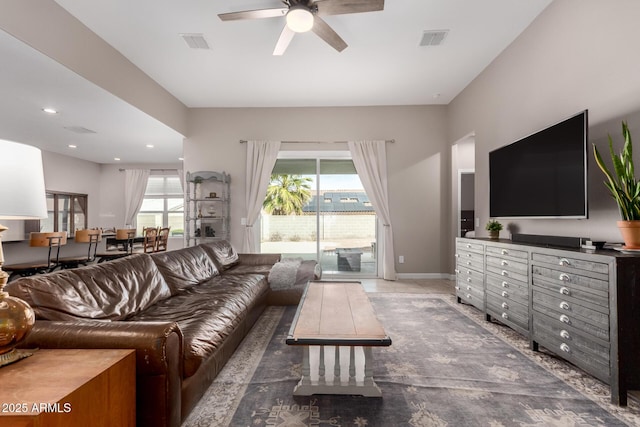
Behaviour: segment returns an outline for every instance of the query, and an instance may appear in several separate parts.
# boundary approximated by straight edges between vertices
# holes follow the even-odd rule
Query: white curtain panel
[[[125,171],[125,189],[124,193],[125,199],[125,226],[133,226],[137,215],[142,205],[150,172],[148,169],[129,169]]]
[[[243,237],[242,252],[247,253],[254,253],[259,252],[258,243],[253,228],[260,215],[261,210],[266,194],[271,175],[277,158],[281,143],[278,141],[247,141],[245,207],[246,205],[246,224],[243,229]]]
[[[377,216],[382,220],[384,232],[384,241],[382,257],[383,276],[384,280],[395,280],[396,276],[392,226],[391,227],[387,185],[386,141],[349,141],[348,146],[356,169]]]

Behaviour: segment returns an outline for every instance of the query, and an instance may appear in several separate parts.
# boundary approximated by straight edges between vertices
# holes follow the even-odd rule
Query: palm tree
[[[264,210],[271,215],[282,215],[301,214],[303,208],[311,198],[310,184],[311,178],[298,175],[278,174],[273,174],[271,180],[263,205]]]

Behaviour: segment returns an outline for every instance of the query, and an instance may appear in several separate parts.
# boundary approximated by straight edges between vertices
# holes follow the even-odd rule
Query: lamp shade
[[[312,29],[314,23],[314,19],[313,15],[310,10],[306,7],[302,5],[293,5],[289,10],[286,16],[286,24],[289,28],[292,31],[300,33],[301,32],[306,32]]]
[[[47,217],[47,211],[42,156],[41,151],[37,148],[23,144],[4,140],[0,140],[0,219],[38,219]]]

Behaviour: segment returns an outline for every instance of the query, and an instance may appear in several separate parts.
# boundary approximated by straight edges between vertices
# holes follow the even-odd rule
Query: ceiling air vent
[[[180,35],[188,46],[193,49],[208,49],[210,48],[207,42],[204,37],[202,33],[184,33]]]
[[[75,133],[82,134],[92,134],[97,133],[94,131],[81,126],[69,126],[63,128],[65,129]]]
[[[423,32],[422,38],[420,42],[420,46],[436,46],[441,45],[448,34],[449,30],[428,30]]]

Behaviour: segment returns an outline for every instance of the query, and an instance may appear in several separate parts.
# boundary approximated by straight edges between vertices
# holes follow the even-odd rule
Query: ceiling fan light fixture
[[[314,19],[313,15],[310,10],[306,7],[302,5],[297,5],[291,7],[287,13],[286,18],[287,27],[292,31],[299,33],[304,32],[310,31],[312,28],[314,23]]]

